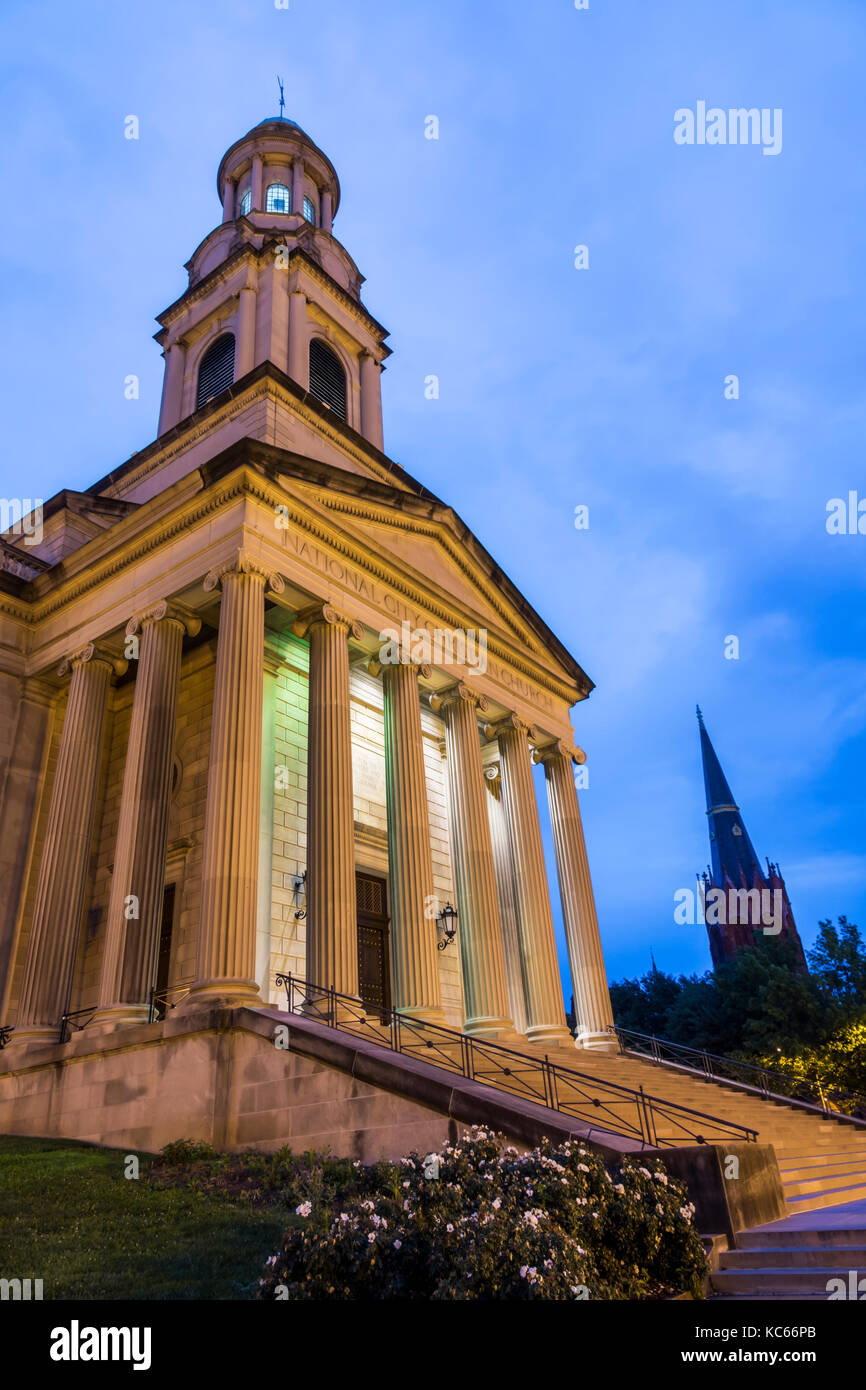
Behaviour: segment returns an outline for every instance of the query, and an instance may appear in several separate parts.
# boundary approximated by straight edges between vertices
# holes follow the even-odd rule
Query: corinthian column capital
[[[91,662],[105,664],[110,667],[113,675],[120,676],[126,671],[128,664],[126,659],[117,655],[102,644],[97,642],[90,642],[72,653],[62,660],[58,668],[58,675],[63,678],[70,674],[78,667]]]
[[[453,705],[462,703],[474,705],[482,712],[486,712],[489,707],[489,699],[485,694],[475,691],[464,682],[460,682],[441,692],[431,694],[429,701],[431,709],[437,713]]]
[[[162,599],[133,615],[126,624],[125,632],[127,636],[133,636],[140,632],[146,624],[167,621],[180,625],[184,633],[194,637],[201,629],[201,620],[194,611],[177,601]]]
[[[363,625],[358,621],[340,612],[332,604],[320,602],[309,606],[298,613],[292,625],[293,634],[302,638],[308,635],[311,628],[316,625],[341,626],[357,641],[361,640],[364,632]]]
[[[211,569],[205,578],[203,586],[205,591],[209,592],[221,585],[224,578],[231,574],[243,574],[261,577],[264,581],[266,587],[276,593],[282,593],[285,585],[281,576],[264,564],[248,550],[240,548],[233,557]]]

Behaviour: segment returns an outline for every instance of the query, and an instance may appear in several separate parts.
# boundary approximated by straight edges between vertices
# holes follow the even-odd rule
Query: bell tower
[[[328,411],[335,426],[346,426],[381,451],[383,446],[380,374],[389,350],[385,345],[387,332],[367,311],[359,298],[363,276],[332,230],[340,202],[340,182],[329,159],[294,121],[280,115],[262,121],[225,151],[217,172],[217,191],[222,210],[221,222],[206,236],[186,264],[188,289],[158,319],[165,366],[158,434],[162,437],[266,362],[291,381],[317,409]],[[293,420],[268,420],[269,441],[306,453],[304,432],[297,411]],[[287,397],[273,403],[277,418],[293,410],[292,400]],[[244,432],[263,437],[263,423]]]

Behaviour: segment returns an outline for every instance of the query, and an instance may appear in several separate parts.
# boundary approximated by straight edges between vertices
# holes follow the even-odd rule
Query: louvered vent
[[[235,337],[231,334],[225,334],[216,340],[208,349],[202,359],[199,369],[196,410],[233,383],[234,373]]]
[[[357,911],[383,917],[386,915],[385,898],[385,886],[383,880],[365,877],[359,874],[356,877],[356,887]]]
[[[313,395],[332,409],[339,419],[347,422],[346,391],[346,379],[345,372],[337,355],[322,341],[314,338],[310,344],[310,389]]]

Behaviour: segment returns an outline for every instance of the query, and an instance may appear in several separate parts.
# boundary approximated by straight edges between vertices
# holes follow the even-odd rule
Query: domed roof
[[[283,116],[274,116],[264,119],[251,129],[256,130],[263,126],[274,124],[279,124],[297,129],[303,134],[306,134],[297,122]]]

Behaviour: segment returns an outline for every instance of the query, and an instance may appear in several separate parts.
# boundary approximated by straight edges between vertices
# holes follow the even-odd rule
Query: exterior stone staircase
[[[866,1209],[865,1205],[857,1224],[805,1229],[787,1220],[737,1234],[737,1248],[721,1252],[718,1269],[711,1275],[711,1288],[716,1297],[755,1299],[827,1300],[833,1292],[837,1298],[866,1297]],[[828,1282],[843,1280],[843,1291]]]
[[[634,1054],[607,1054],[560,1047],[550,1059],[608,1081],[636,1089],[642,1086],[648,1094],[757,1130],[759,1142],[774,1145],[786,1200],[792,1214],[866,1198],[866,1125],[827,1118],[780,1101],[766,1100],[760,1093],[707,1079],[676,1065],[655,1062]],[[673,1127],[660,1125],[658,1138],[687,1143],[677,1136]]]

